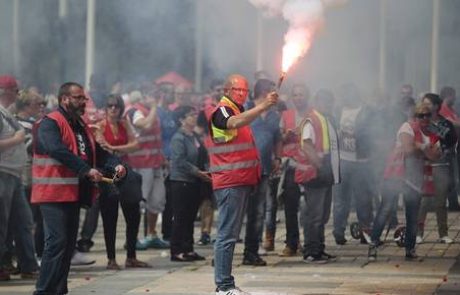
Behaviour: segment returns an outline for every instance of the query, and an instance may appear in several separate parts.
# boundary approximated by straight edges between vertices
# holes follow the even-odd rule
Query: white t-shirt
[[[307,122],[304,126],[304,127],[302,131],[302,140],[306,140],[310,139],[311,140],[314,145],[315,143],[315,139],[316,141],[314,129],[311,123],[309,122]]]
[[[410,124],[411,123],[405,122],[400,128],[397,133],[397,137],[396,144],[397,147],[401,147],[402,145],[402,143],[400,139],[400,135],[403,134],[407,134],[413,137],[415,136],[414,130],[413,129]],[[422,132],[421,131],[422,136],[423,144],[429,144],[430,142],[430,140],[428,136],[427,136]]]
[[[340,158],[344,160],[351,161],[357,161],[356,148],[356,138],[355,131],[356,119],[362,108],[358,107],[359,108],[343,108],[340,119],[340,126],[339,131],[341,152],[340,153]]]

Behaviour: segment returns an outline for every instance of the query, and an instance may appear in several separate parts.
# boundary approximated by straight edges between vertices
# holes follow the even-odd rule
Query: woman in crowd
[[[440,96],[433,93],[426,93],[423,98],[422,103],[426,105],[430,109],[431,117],[430,131],[436,135],[439,139],[440,152],[441,152],[440,158],[429,163],[431,167],[433,180],[429,190],[422,199],[418,220],[419,220],[419,230],[417,236],[417,243],[421,243],[423,235],[424,225],[429,208],[434,208],[436,215],[439,238],[438,242],[449,244],[454,242],[448,235],[448,230],[447,217],[448,213],[446,204],[448,195],[455,189],[454,178],[454,170],[452,166],[455,156],[455,150],[457,142],[457,135],[453,124],[439,114],[442,103]]]
[[[177,121],[180,123],[180,128],[173,136],[171,142],[171,152],[170,173],[173,216],[173,223],[172,234],[170,242],[171,261],[180,261],[184,262],[206,259],[194,252],[193,245],[193,241],[194,221],[201,201],[200,194],[201,181],[211,182],[211,178],[204,169],[207,158],[206,152],[203,144],[194,130],[197,124],[197,119],[198,113],[193,107],[187,106],[180,106],[175,111]]]
[[[136,243],[140,220],[140,212],[139,203],[125,202],[119,198],[117,191],[110,189],[109,185],[105,184],[101,184],[100,205],[101,214],[103,223],[104,235],[108,260],[107,269],[119,270],[120,268],[115,259],[115,243],[119,204],[120,203],[127,226],[126,235],[127,258],[124,266],[128,268],[143,267],[150,267],[147,263],[137,260],[135,247]],[[102,147],[115,154],[122,156],[137,149],[138,143],[132,129],[127,120],[122,118],[125,107],[122,97],[118,95],[110,95],[107,99],[105,111],[107,117],[97,124],[96,133],[96,140],[100,143]]]
[[[426,185],[426,175],[425,159],[435,159],[439,157],[439,148],[437,144],[437,138],[430,133],[428,129],[430,123],[431,113],[429,108],[423,104],[418,104],[415,110],[415,119],[410,119],[401,126],[397,134],[396,145],[387,162],[384,174],[384,180],[382,194],[382,201],[375,217],[371,237],[372,242],[369,247],[368,257],[371,262],[377,258],[377,247],[381,244],[380,237],[385,225],[388,220],[394,203],[397,199],[400,192],[404,194],[406,225],[405,239],[406,259],[410,260],[418,258],[415,250],[417,226],[417,217],[420,206],[421,196]]]

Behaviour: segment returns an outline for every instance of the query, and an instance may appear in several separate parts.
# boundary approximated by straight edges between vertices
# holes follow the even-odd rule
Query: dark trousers
[[[305,207],[304,226],[305,251],[304,255],[311,255],[313,256],[321,254],[325,249],[325,227],[330,217],[332,198],[332,186],[321,188],[313,188],[305,187]]]
[[[172,206],[173,200],[172,201],[171,182],[169,176],[167,176],[164,183],[165,185],[166,199],[165,208],[163,212],[162,213],[162,235],[164,240],[170,240],[172,232],[173,222],[173,210]]]
[[[170,243],[171,247],[170,250],[172,255],[177,255],[181,253],[186,253],[193,252],[193,240],[194,222],[200,203],[200,183],[191,183],[179,181],[171,181],[171,185],[173,217],[172,232]]]
[[[244,238],[245,246],[244,252],[246,256],[249,254],[257,255],[259,246],[259,242],[262,237],[266,199],[269,184],[268,180],[268,176],[264,175],[261,179],[259,183],[255,188],[252,194],[249,196],[246,214],[247,218],[245,240]]]
[[[91,241],[96,231],[98,226],[99,212],[100,211],[99,204],[99,199],[95,199],[97,200],[92,204],[90,208],[86,209],[86,212],[84,221],[81,230],[80,234],[81,238],[80,240],[86,242]]]
[[[115,247],[117,223],[118,218],[119,204],[121,205],[122,210],[126,223],[126,235],[127,257],[130,258],[136,258],[136,250],[135,248],[139,229],[140,219],[140,207],[138,202],[133,204],[119,201],[118,195],[111,194],[102,190],[99,200],[101,215],[103,223],[104,234],[107,256],[108,259],[115,259]]]
[[[44,246],[44,237],[43,220],[39,205],[35,204],[30,204],[31,208],[33,217],[33,220],[35,224],[35,229],[34,238],[35,250],[38,257],[42,257]],[[26,188],[25,186],[25,191],[27,198],[29,202],[30,203],[31,195],[31,186],[27,186]]]
[[[68,294],[67,282],[70,266],[70,262],[75,248],[75,244],[78,232],[80,207],[76,201],[69,203],[46,203],[39,205],[43,216],[45,236],[45,246],[42,259],[39,277],[36,283],[36,290],[33,295]]]
[[[299,186],[294,180],[294,169],[290,169],[286,171],[285,179],[285,183],[280,185],[284,185],[284,190],[283,195],[285,208],[286,232],[286,245],[295,251],[297,249],[299,241],[299,225],[298,220],[299,202],[301,194]]]

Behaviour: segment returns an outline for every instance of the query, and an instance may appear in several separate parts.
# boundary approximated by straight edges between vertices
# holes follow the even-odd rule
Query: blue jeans
[[[248,198],[252,190],[253,186],[240,186],[220,189],[214,191],[219,214],[217,226],[217,234],[214,246],[214,262],[215,282],[218,289],[224,291],[235,287],[234,277],[232,275],[232,264],[235,245],[240,233]]]
[[[68,293],[67,282],[70,267],[70,263],[74,250],[78,231],[80,206],[76,201],[69,203],[45,203],[40,206],[44,221],[45,241],[45,246],[42,259],[39,278],[36,283],[36,290],[33,295],[59,295]]]
[[[351,198],[353,195],[355,201],[357,218],[361,228],[366,230],[371,228],[371,224],[373,219],[372,204],[373,191],[371,186],[372,178],[372,173],[369,166],[369,163],[355,162],[340,160],[342,180],[338,186],[334,196],[334,202],[333,209],[334,217],[333,226],[334,224],[333,234],[336,240],[344,238],[348,218],[350,210]]]
[[[26,198],[24,189],[19,196],[13,198],[11,209],[14,214],[11,213],[8,230],[11,234],[11,236],[15,242],[17,256],[18,258],[18,268],[23,273],[36,271],[38,267],[37,261],[35,256],[34,235],[33,236],[34,226],[33,217],[31,208]]]
[[[268,181],[268,176],[262,176],[261,180],[255,189],[253,194],[251,194],[248,200],[247,211],[246,233],[245,238],[245,246],[244,253],[257,255],[258,250],[260,241],[262,237],[264,218],[265,208],[269,182]]]
[[[277,195],[277,190],[279,182],[279,178],[269,180],[269,191],[266,195],[265,223],[266,231],[270,233],[274,236],[276,231],[276,224],[278,204]]]
[[[395,181],[385,180],[383,185],[382,194],[382,200],[374,220],[371,236],[373,243],[377,243],[384,229],[386,223],[388,222],[394,206],[394,203],[397,202],[399,194],[401,191],[401,186]],[[403,186],[405,213],[406,222],[405,245],[406,251],[409,251],[415,248],[417,227],[418,213],[420,207],[421,195],[417,192],[407,186]]]

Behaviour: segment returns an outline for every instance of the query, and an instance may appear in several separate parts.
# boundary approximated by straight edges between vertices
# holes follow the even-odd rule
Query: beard
[[[83,104],[79,106],[76,106],[72,104],[69,104],[68,109],[68,111],[72,114],[76,116],[83,116],[85,112],[86,104]]]

